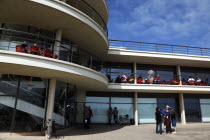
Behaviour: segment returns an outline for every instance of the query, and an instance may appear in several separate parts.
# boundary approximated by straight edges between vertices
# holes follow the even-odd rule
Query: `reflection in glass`
[[[1,96],[0,99],[0,131],[3,132],[9,132],[10,130],[12,119],[13,111],[15,100],[15,98],[13,97],[5,97]]]
[[[108,123],[108,114],[109,104],[105,104],[91,103],[86,103],[86,106],[90,106],[93,112],[93,117],[91,119],[91,123]]]
[[[18,79],[19,77],[14,75],[0,74],[0,95],[16,95],[17,91],[18,83]]]
[[[129,119],[133,118],[132,119],[134,118],[133,114],[134,116],[134,111],[133,104],[111,104],[112,109],[114,109],[114,107],[117,107],[118,111],[118,115],[122,115],[123,116],[128,114],[129,115]]]
[[[201,115],[200,106],[199,99],[197,98],[184,98],[185,109],[186,121],[189,122],[201,122]]]
[[[210,99],[200,99],[201,107],[202,118],[202,122],[210,122]]]
[[[90,97],[92,96],[88,97],[87,95],[86,100],[86,102],[95,102],[108,103],[109,101],[109,97]]]
[[[155,123],[155,110],[157,106],[157,104],[138,104],[138,109],[139,123]]]

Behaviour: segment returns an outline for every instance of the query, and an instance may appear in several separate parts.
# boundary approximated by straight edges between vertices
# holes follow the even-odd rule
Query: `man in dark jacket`
[[[159,133],[162,135],[162,115],[159,107],[156,107],[156,113],[155,111],[156,121],[156,134],[160,134]],[[159,132],[158,130],[158,129],[159,125],[160,127]]]

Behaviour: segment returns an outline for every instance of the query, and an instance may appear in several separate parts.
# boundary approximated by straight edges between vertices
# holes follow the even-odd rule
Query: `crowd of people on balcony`
[[[36,43],[33,45],[29,46],[27,41],[24,41],[23,44],[19,45],[16,45],[16,52],[26,53],[31,54],[38,55],[46,57],[55,58],[56,60],[58,56],[53,54],[53,52],[49,49],[39,47]]]
[[[209,78],[205,79],[205,82],[199,77],[196,78],[196,80],[191,76],[186,80],[184,77],[181,81],[179,80],[181,76],[175,76],[168,81],[164,80],[161,80],[161,79],[160,75],[156,74],[155,73],[153,70],[149,70],[148,73],[148,78],[146,78],[144,79],[140,74],[136,79],[136,83],[139,84],[161,84],[178,85],[182,84],[183,85],[193,85],[204,86],[208,86],[208,79]],[[108,77],[110,83],[114,82],[115,83],[135,83],[135,78],[133,74],[131,74],[128,78],[123,72],[123,74],[118,76],[115,80],[111,79],[111,77],[108,73],[107,75],[107,79]]]

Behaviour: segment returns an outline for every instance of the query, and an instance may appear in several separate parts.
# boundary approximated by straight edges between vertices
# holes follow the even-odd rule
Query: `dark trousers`
[[[156,133],[158,133],[162,134],[162,121],[160,122],[156,122]],[[158,130],[159,127],[159,132]]]
[[[172,132],[171,127],[171,122],[172,121],[168,120],[168,124],[166,126],[166,133],[170,133],[169,132],[171,133]]]
[[[116,125],[118,122],[117,121],[118,115],[114,115],[114,120]]]
[[[84,125],[85,129],[89,129],[90,119],[88,118],[87,117],[84,121]]]

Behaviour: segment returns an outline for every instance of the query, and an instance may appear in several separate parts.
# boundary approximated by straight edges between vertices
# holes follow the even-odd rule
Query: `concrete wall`
[[[76,123],[83,123],[84,109],[84,105],[86,98],[86,91],[84,90],[78,90],[77,92],[76,103],[77,101],[76,116]]]

